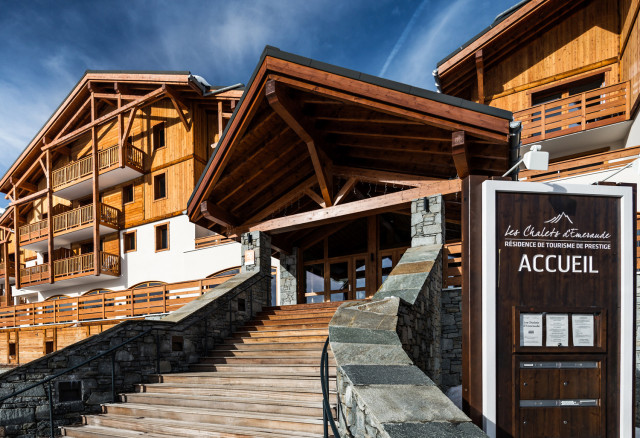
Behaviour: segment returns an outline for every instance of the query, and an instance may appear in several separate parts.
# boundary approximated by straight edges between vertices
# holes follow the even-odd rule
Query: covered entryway
[[[500,176],[516,156],[517,136],[510,136],[511,113],[303,58],[267,47],[251,80],[189,202],[188,213],[192,221],[226,236],[238,239],[244,232],[261,231],[270,235],[274,255],[280,259],[280,304],[314,303],[371,297],[408,247],[442,242],[428,242],[429,227],[440,227],[447,241],[458,241],[460,237],[461,207],[460,180],[470,174]],[[425,222],[412,201],[441,194],[447,221],[443,224]]]

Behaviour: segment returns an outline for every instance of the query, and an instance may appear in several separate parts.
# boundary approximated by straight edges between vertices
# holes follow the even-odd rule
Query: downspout
[[[203,97],[207,97],[223,93],[224,92],[228,91],[242,87],[244,87],[244,83],[238,83],[233,85],[214,90],[205,92],[203,93]]]
[[[509,125],[509,158],[508,169],[515,165],[520,159],[521,135],[522,126],[521,122],[517,121],[512,121]],[[517,181],[518,179],[519,169],[515,169],[517,170],[511,174],[513,179]]]

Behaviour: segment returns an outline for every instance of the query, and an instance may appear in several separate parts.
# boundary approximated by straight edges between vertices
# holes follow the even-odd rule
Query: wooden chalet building
[[[186,202],[206,164],[223,129],[242,93],[238,87],[214,89],[202,78],[186,72],[126,72],[88,71],[0,180],[0,190],[11,203],[0,218],[0,357],[0,364],[23,363],[65,346],[116,323],[118,319],[171,311],[237,272],[239,245],[192,224],[184,214]],[[21,326],[36,326],[41,328],[18,330]],[[67,327],[85,321],[81,328]]]
[[[484,30],[440,62],[434,73],[441,92],[514,112],[514,120],[521,123],[521,155],[528,151],[531,145],[538,144],[551,155],[547,171],[520,170],[518,180],[533,182],[563,182],[573,184],[639,184],[638,159],[640,152],[639,118],[640,98],[640,76],[637,69],[640,56],[639,3],[631,0],[605,0],[577,1],[532,0],[519,3],[499,16]],[[547,424],[537,432],[550,436],[570,436],[570,431],[588,425],[594,436],[619,436],[616,417],[622,407],[616,402],[606,404],[604,413],[574,413],[568,422],[572,429],[565,429],[566,435],[556,435],[561,414],[567,425],[567,416],[560,409],[548,410],[542,422],[541,410],[521,409],[514,400],[511,408],[497,412],[506,436],[529,436],[528,424]],[[472,370],[481,354],[480,343],[468,342],[463,350],[463,388],[467,410],[477,423],[481,422],[482,402],[482,382]],[[501,351],[497,373],[505,376],[499,398],[510,400],[526,390],[508,375],[512,365],[503,359],[511,353]],[[475,331],[481,326],[478,320],[465,319],[466,331]],[[610,348],[615,344],[619,331],[618,325],[610,325],[612,336]],[[585,395],[604,400],[608,395],[590,389]],[[604,380],[615,381],[617,372],[611,366]],[[541,399],[550,392],[543,388],[537,394]],[[638,359],[638,342],[636,337],[636,374]],[[475,302],[468,301],[465,305],[473,307]],[[636,401],[636,427],[638,421]]]

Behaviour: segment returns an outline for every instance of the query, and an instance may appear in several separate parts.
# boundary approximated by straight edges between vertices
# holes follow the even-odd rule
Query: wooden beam
[[[323,208],[326,208],[326,204],[321,196],[316,193],[313,189],[309,188],[305,190],[305,194],[311,198],[316,203]]]
[[[453,180],[443,180],[426,184],[419,187],[386,195],[361,200],[323,209],[306,212],[253,224],[248,224],[233,230],[233,234],[240,234],[244,232],[261,231],[267,231],[276,234],[347,220],[398,209],[398,207],[409,204],[412,200],[437,194],[448,194],[460,191],[461,184],[459,179]]]
[[[620,34],[620,45],[619,58],[621,59],[624,54],[632,30],[637,19],[638,14],[640,10],[640,1],[636,0],[633,0],[628,10],[623,22],[622,28]]]
[[[340,176],[349,178],[353,177],[361,181],[385,183],[394,184],[404,186],[410,186],[417,187],[431,181],[439,181],[440,179],[431,177],[384,171],[336,165],[333,168],[335,176]]]
[[[265,94],[270,105],[274,110],[306,144],[309,152],[318,181],[319,186],[325,203],[328,207],[333,204],[332,195],[332,187],[331,162],[321,149],[317,146],[317,135],[312,135],[313,129],[307,125],[300,110],[295,103],[286,95],[285,88],[280,84],[273,80],[268,80],[265,86]]]
[[[94,217],[93,217],[94,275],[100,276],[101,272],[100,241],[100,212],[99,199],[100,195],[99,190],[98,144],[97,129],[97,124],[94,123],[96,119],[97,112],[95,96],[92,93],[91,100],[91,135],[92,171],[92,183],[93,205]],[[50,269],[53,269],[53,264],[51,264]]]
[[[53,209],[53,193],[52,186],[48,183],[47,201],[48,199],[48,213],[47,217],[48,225],[48,256],[50,265],[49,274],[49,283],[54,284],[54,268],[53,270],[54,262],[53,258],[54,250]],[[51,157],[52,153],[49,149],[46,153],[47,170],[46,175],[48,182],[50,179],[51,167]],[[99,221],[99,217],[94,217],[94,220]]]
[[[22,175],[17,182],[13,182],[13,177],[14,176],[10,177],[10,182],[16,186],[19,187],[23,187],[25,182],[26,182],[26,179],[30,177],[33,172],[39,164],[39,160],[44,156],[44,153],[43,153],[39,155],[39,156],[29,167]]]
[[[33,193],[37,191],[37,186],[31,183],[25,181],[21,183],[19,188],[27,191]]]
[[[14,217],[15,243],[14,241],[15,247],[14,251],[15,257],[15,264],[16,268],[15,277],[16,281],[15,285],[16,289],[21,289],[20,254],[20,245],[19,228],[20,226],[19,221],[20,217],[19,215],[18,208],[14,206],[13,211]],[[15,185],[13,189],[14,193],[14,200],[16,196],[15,189]],[[10,207],[12,206],[10,203]]]
[[[171,88],[167,88],[166,93],[169,97],[177,113],[187,132],[190,130],[191,125],[187,121],[186,117],[182,111],[182,107],[186,105],[180,105],[178,98]]]
[[[123,131],[124,127],[123,122],[123,113],[119,113],[117,116],[117,121],[118,143],[118,153],[119,167],[124,169],[125,165],[125,138],[123,135]],[[118,109],[122,107],[122,96],[119,92],[117,95],[117,107]],[[115,84],[113,88],[117,88]]]
[[[318,242],[340,230],[353,222],[351,221],[344,221],[339,223],[326,225],[317,229],[313,230],[309,233],[299,238],[295,242],[295,246],[299,246],[302,250],[306,250]]]
[[[452,132],[452,154],[454,162],[458,175],[458,177],[462,179],[467,177],[470,173],[470,162],[468,149],[468,145],[466,139],[465,131]]]
[[[166,85],[162,85],[161,87],[132,102],[101,117],[93,120],[84,126],[62,137],[55,140],[44,148],[44,150],[57,147],[73,140],[77,137],[97,126],[100,124],[112,119],[122,112],[128,111],[134,108],[138,108],[144,104],[147,104],[151,101],[155,100],[164,94],[166,90]]]
[[[201,202],[200,209],[201,213],[205,218],[211,222],[213,222],[229,228],[234,227],[239,223],[238,219],[229,213],[218,206],[208,201]]]
[[[132,108],[129,114],[129,118],[128,119],[127,124],[120,140],[120,143],[124,145],[127,138],[132,128],[133,122],[138,108]]]
[[[84,103],[74,114],[68,121],[65,125],[58,133],[55,137],[53,141],[58,140],[61,136],[67,132],[68,128],[70,128],[74,123],[78,121],[80,115],[86,111],[89,106],[91,101],[89,97]]]
[[[18,206],[42,197],[46,196],[48,188],[47,190],[46,188],[44,189],[32,194],[19,199],[15,200],[9,204],[10,208],[12,206]],[[15,195],[15,190],[14,192],[14,197]]]
[[[2,245],[3,258],[5,266],[5,270],[4,287],[5,291],[4,302],[4,306],[12,306],[12,293],[10,283],[9,259],[8,244],[8,240],[10,236],[7,236],[5,240]],[[19,260],[17,264],[15,269],[19,269]]]
[[[484,78],[483,53],[481,49],[475,52],[475,57],[476,71],[477,79],[478,101],[479,103],[483,104],[485,103],[484,82]]]
[[[251,223],[259,221],[283,208],[303,196],[306,189],[312,186],[316,183],[316,177],[314,176],[309,178],[291,190],[285,195],[280,197],[272,203],[266,208],[260,211],[247,220],[247,223]]]
[[[132,95],[116,93],[94,93],[95,98],[98,99],[117,100],[120,98],[123,100],[136,100],[141,97],[143,96],[139,95]],[[111,106],[114,103],[110,103]]]
[[[353,177],[350,177],[345,183],[339,191],[336,196],[334,201],[334,205],[337,205],[343,201],[346,197],[350,191],[357,182],[357,178]]]

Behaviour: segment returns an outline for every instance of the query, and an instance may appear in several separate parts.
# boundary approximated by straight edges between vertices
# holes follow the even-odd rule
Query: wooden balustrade
[[[54,233],[61,232],[65,232],[89,224],[93,222],[93,205],[88,205],[54,216],[53,219]]]
[[[142,317],[152,314],[162,314],[176,310],[211,289],[223,283],[233,276],[189,281],[142,288],[129,289],[121,291],[89,294],[80,297],[66,298],[56,300],[25,304],[7,307],[0,307],[0,328],[59,323],[68,323],[85,321],[137,317]]]
[[[2,261],[4,262],[0,262],[0,277],[4,277],[7,275],[11,276],[15,275],[15,262],[11,261],[6,262]]]
[[[52,186],[54,190],[79,180],[92,174],[93,168],[93,157],[90,155],[82,158],[52,172]],[[98,151],[98,167],[99,171],[109,169],[119,164],[119,146],[113,146],[106,149]],[[143,151],[131,145],[126,145],[125,150],[125,164],[142,172],[144,155]]]
[[[523,144],[539,141],[614,123],[630,119],[629,82],[624,82],[618,84],[589,91],[528,108],[514,113],[514,120],[522,122],[521,140]]]
[[[462,254],[461,250],[462,244],[458,241],[457,243],[445,244],[443,254],[443,278],[443,287],[458,287],[462,285]]]
[[[48,236],[48,222],[49,221],[45,220],[40,221],[22,226],[19,229],[19,236],[20,244],[23,244],[40,239]]]
[[[45,264],[37,265],[30,267],[20,269],[20,281],[22,286],[28,286],[32,284],[38,283],[49,280],[49,263]]]
[[[640,146],[625,148],[593,155],[583,158],[562,161],[550,164],[548,170],[542,171],[535,171],[527,170],[519,172],[519,180],[536,182],[552,180],[587,174],[599,171],[609,170],[623,167],[638,157],[640,153]]]
[[[100,214],[100,223],[111,226],[115,228],[119,228],[119,217],[120,211],[114,207],[101,203],[99,204]]]
[[[54,276],[55,280],[77,276],[94,271],[94,253],[89,253],[62,259],[54,261]],[[116,276],[120,276],[120,258],[116,255],[104,252],[100,252],[101,267],[101,271],[106,274],[110,274]]]
[[[204,237],[196,238],[195,241],[195,248],[197,249],[209,247],[218,245],[226,243],[235,242],[235,240],[226,237],[223,235],[215,234],[213,235]]]

